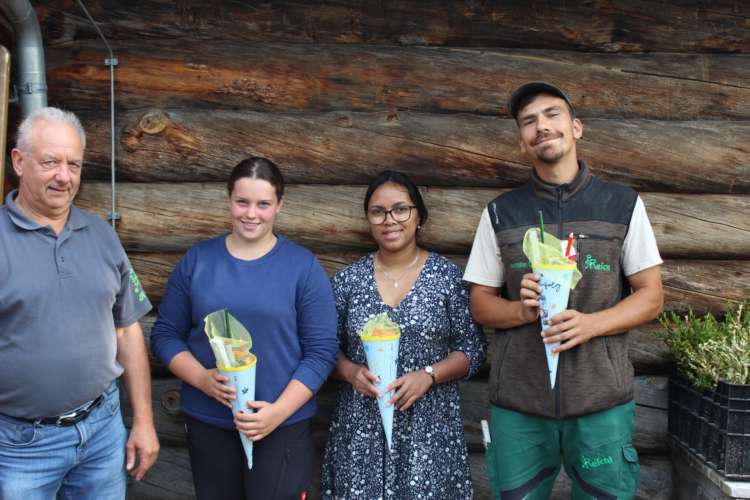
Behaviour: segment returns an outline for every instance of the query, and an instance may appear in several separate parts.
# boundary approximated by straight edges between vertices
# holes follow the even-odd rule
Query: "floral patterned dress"
[[[330,430],[325,452],[321,490],[323,499],[392,499],[403,500],[426,499],[472,499],[473,492],[459,403],[458,382],[454,381],[433,386],[406,412],[395,411],[392,450],[388,451],[376,399],[364,396],[348,384],[342,382],[331,418]],[[469,377],[477,371],[484,360],[485,340],[480,327],[472,320],[468,305],[468,289],[457,266],[445,258],[434,253],[429,255],[413,287],[397,307],[393,308],[383,302],[376,285],[372,255],[366,256],[335,275],[333,285],[338,315],[338,333],[342,352],[354,363],[366,364],[364,349],[357,333],[371,316],[385,312],[401,329],[398,359],[398,375],[422,369],[443,359],[452,351],[462,351],[470,361]]]

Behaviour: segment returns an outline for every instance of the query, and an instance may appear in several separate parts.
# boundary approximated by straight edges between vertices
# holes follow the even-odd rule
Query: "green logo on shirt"
[[[140,281],[137,275],[134,270],[130,267],[129,274],[129,278],[133,288],[133,291],[137,298],[139,302],[144,302],[147,298]]]
[[[614,461],[611,456],[593,457],[587,457],[581,454],[581,467],[584,469],[595,469],[600,467],[604,465],[613,465]]]
[[[610,264],[602,263],[600,262],[594,257],[590,253],[586,255],[584,263],[584,269],[589,270],[603,271],[607,272],[611,272],[611,268]]]

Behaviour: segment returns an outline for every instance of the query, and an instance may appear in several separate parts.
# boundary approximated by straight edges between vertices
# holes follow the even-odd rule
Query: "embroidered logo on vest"
[[[510,268],[513,269],[526,269],[530,267],[530,265],[528,261],[517,261],[519,262],[514,262],[510,264]]]
[[[607,272],[611,272],[611,268],[610,264],[603,263],[599,261],[589,253],[587,253],[584,262],[584,269],[589,270],[602,271]]]

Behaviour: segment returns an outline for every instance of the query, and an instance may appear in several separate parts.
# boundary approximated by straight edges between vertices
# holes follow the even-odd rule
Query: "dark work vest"
[[[613,306],[630,293],[630,287],[622,272],[620,258],[623,244],[638,195],[630,188],[594,178],[583,162],[579,162],[579,173],[571,183],[563,185],[549,184],[533,173],[531,180],[524,185],[499,196],[487,206],[500,251],[504,273],[503,298],[516,301],[520,299],[520,282],[523,275],[531,271],[529,262],[522,249],[522,240],[527,229],[539,226],[538,210],[543,210],[545,231],[564,241],[571,232],[576,236],[579,269],[583,276],[575,289],[571,291],[568,308],[587,313],[599,311]],[[633,369],[628,357],[628,335],[622,334],[595,338],[560,355],[556,387],[550,388],[545,352],[540,333],[540,323],[536,322],[497,332],[492,358],[490,381],[490,401],[497,406],[544,417],[559,418],[582,415],[606,409],[631,400],[633,396]]]

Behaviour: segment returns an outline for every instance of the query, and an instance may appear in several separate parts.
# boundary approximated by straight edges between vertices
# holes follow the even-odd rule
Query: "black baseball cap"
[[[519,110],[519,104],[526,98],[531,95],[544,94],[550,94],[562,98],[574,112],[574,108],[568,96],[559,88],[549,83],[542,81],[532,81],[522,85],[514,91],[508,101],[508,110],[511,115],[516,120]]]

